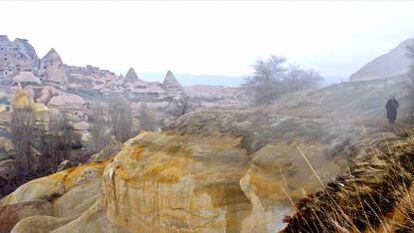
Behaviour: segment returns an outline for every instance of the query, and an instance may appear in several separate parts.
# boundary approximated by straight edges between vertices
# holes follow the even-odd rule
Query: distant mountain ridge
[[[393,77],[402,75],[408,72],[410,64],[410,60],[406,56],[408,46],[414,46],[414,38],[408,39],[399,44],[397,47],[389,51],[389,52],[378,57],[368,63],[356,72],[350,76],[350,81],[358,81],[375,79],[382,78]]]

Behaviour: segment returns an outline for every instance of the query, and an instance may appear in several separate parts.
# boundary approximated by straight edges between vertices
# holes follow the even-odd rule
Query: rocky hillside
[[[73,123],[89,124],[88,120],[91,116],[88,110],[94,101],[104,102],[115,96],[122,96],[128,99],[132,104],[134,116],[139,118],[139,103],[146,103],[160,122],[161,127],[173,118],[170,114],[174,107],[172,103],[186,95],[186,91],[177,80],[171,71],[167,71],[163,83],[153,82],[147,82],[139,78],[134,69],[130,68],[125,76],[116,74],[110,71],[91,66],[79,67],[65,64],[55,49],[51,49],[45,56],[39,58],[34,49],[26,39],[17,39],[11,41],[3,34],[0,38],[0,93],[3,98],[2,105],[8,104],[10,96],[14,94],[17,85],[28,91],[35,102],[42,103],[49,107],[56,108],[68,115],[68,118],[73,119]],[[227,105],[229,100],[233,106],[241,105],[243,101],[238,101],[232,88],[220,88],[228,94],[217,96],[217,90],[199,85],[198,90],[205,94],[202,98],[195,98],[196,106]],[[222,99],[223,103],[213,103],[218,98]],[[194,93],[190,90],[190,97]]]
[[[391,50],[387,53],[380,56],[371,61],[356,72],[350,76],[350,80],[353,81],[369,80],[372,79],[393,77],[403,75],[407,73],[409,69],[411,62],[406,56],[407,50],[407,46],[414,46],[414,39],[408,39],[400,44],[395,48]]]
[[[158,129],[177,117],[175,113],[175,103],[188,94],[171,71],[167,72],[163,83],[155,82],[147,82],[141,79],[133,68],[129,69],[125,76],[116,74],[110,71],[91,66],[81,67],[66,64],[54,48],[40,59],[35,50],[26,39],[17,39],[10,41],[7,36],[0,35],[0,111],[2,112],[0,126],[0,136],[10,140],[8,125],[10,116],[10,100],[17,90],[22,89],[26,91],[34,102],[41,104],[50,109],[54,109],[61,112],[81,138],[80,144],[85,148],[85,153],[89,153],[91,141],[92,122],[94,117],[93,107],[96,102],[101,103],[104,107],[108,107],[110,101],[115,98],[124,97],[129,102],[134,120],[133,131],[138,132],[140,128],[140,116],[141,104],[145,103],[151,114],[154,124]],[[240,105],[242,101],[235,101],[233,95],[220,96],[221,102],[215,102],[217,93],[201,86],[203,93],[211,93],[201,98],[190,99],[194,107],[208,107],[222,105],[226,106],[230,100],[232,106]]]
[[[293,203],[311,193],[321,189],[337,175],[345,171],[354,163],[368,157],[365,148],[378,146],[384,139],[398,141],[400,137],[389,129],[385,119],[384,104],[388,97],[389,90],[397,91],[401,106],[398,123],[408,118],[409,91],[403,88],[404,79],[396,78],[346,83],[284,97],[271,106],[252,108],[233,107],[225,110],[215,109],[200,110],[183,116],[161,132],[143,132],[125,143],[121,151],[101,162],[92,162],[28,182],[0,201],[0,228],[14,233],[49,232],[274,232],[284,228],[283,216],[294,212]]]

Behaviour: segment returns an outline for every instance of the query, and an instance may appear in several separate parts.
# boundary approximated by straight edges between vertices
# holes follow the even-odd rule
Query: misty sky
[[[117,73],[125,73],[131,65],[138,72],[165,72],[170,69],[175,73],[188,74],[208,74],[237,76],[248,75],[252,70],[251,66],[256,59],[274,54],[287,57],[289,61],[308,69],[312,68],[320,72],[323,76],[346,79],[352,73],[373,58],[388,51],[406,39],[414,37],[414,1],[393,2],[389,1],[351,2],[328,1],[314,2],[281,2],[216,1],[206,2],[175,1],[139,2],[126,1],[120,2],[105,1],[101,2],[90,1],[60,2],[0,2],[0,34],[7,34],[12,40],[16,37],[27,38],[37,51],[38,55],[42,56],[52,47],[56,49],[66,64],[73,65],[84,65],[89,64],[111,70]]]

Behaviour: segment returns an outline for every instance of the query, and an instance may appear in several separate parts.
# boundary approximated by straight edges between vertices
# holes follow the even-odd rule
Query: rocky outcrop
[[[127,73],[124,79],[126,80],[124,81],[131,81],[133,82],[139,80],[138,76],[133,68],[130,68]]]
[[[39,74],[42,80],[43,80],[56,83],[65,83],[66,81],[66,75],[63,62],[58,53],[53,49],[52,49],[42,58],[40,63]]]
[[[107,103],[117,96],[125,98],[135,105],[146,103],[156,117],[155,121],[165,123],[175,118],[168,107],[171,102],[181,98],[184,94],[183,88],[174,76],[171,71],[168,72],[163,83],[155,82],[147,82],[138,78],[137,74],[132,67],[124,77],[113,72],[89,65],[82,67],[65,65],[58,53],[53,48],[39,61],[34,50],[26,40],[16,39],[13,43],[6,37],[2,35],[0,45],[0,53],[5,58],[0,63],[0,69],[8,73],[2,76],[7,77],[0,82],[0,89],[7,95],[12,96],[18,88],[23,87],[35,102],[43,104],[52,109],[58,109],[74,124],[79,128],[81,122],[89,123],[91,111],[87,108],[91,108],[92,104],[98,100]],[[0,110],[7,111],[7,103],[0,106]],[[137,118],[139,109],[134,107],[133,114]],[[85,123],[82,123],[82,129],[86,129]],[[85,136],[88,130],[82,130]]]
[[[85,166],[68,169],[50,176],[32,181],[23,186],[7,197],[0,201],[2,206],[13,205],[16,203],[24,203],[30,200],[46,200],[51,206],[52,211],[25,218],[14,226],[12,232],[68,232],[103,232],[120,233],[125,232],[112,224],[106,219],[101,199],[100,191],[102,182],[100,178],[105,167],[109,161],[100,163],[91,163]]]
[[[241,231],[241,222],[251,209],[250,203],[241,190],[239,184],[239,178],[245,171],[247,167],[247,160],[242,150],[234,147],[241,140],[229,137],[225,138],[213,148],[202,138],[194,138],[193,144],[189,143],[190,138],[173,135],[145,133],[128,142],[128,146],[116,156],[113,162],[104,171],[105,193],[108,220],[131,232],[137,232],[138,228],[144,232],[177,231],[218,232],[226,231],[235,232]],[[223,165],[227,162],[232,164],[232,169],[228,169]],[[117,211],[128,207],[128,211],[122,212]],[[158,151],[157,155],[152,153],[153,149]]]
[[[37,215],[48,215],[52,213],[52,207],[50,203],[46,201],[35,200],[21,203],[0,206],[0,233],[9,233],[12,229],[14,225],[23,219],[29,217]]]
[[[49,106],[55,107],[62,110],[70,110],[85,109],[85,104],[86,102],[80,96],[73,94],[63,93],[61,93],[57,95],[52,97],[48,103],[48,107]]]
[[[48,216],[39,215],[24,219],[13,228],[12,232],[36,232],[40,229],[50,229],[46,232],[139,232],[272,232],[278,223],[281,228],[281,215],[291,212],[286,192],[295,200],[303,196],[302,190],[313,191],[319,188],[317,179],[313,177],[311,169],[302,169],[307,166],[296,147],[301,146],[318,171],[324,171],[330,175],[338,171],[338,165],[326,163],[319,156],[322,147],[296,143],[274,142],[260,149],[256,148],[249,153],[245,148],[253,148],[254,141],[247,141],[248,135],[240,136],[243,128],[248,130],[256,126],[252,123],[257,120],[252,113],[244,122],[235,119],[246,114],[234,115],[229,112],[217,112],[210,115],[218,120],[216,125],[197,124],[206,120],[201,114],[184,119],[173,129],[164,133],[143,133],[125,143],[124,148],[114,158],[100,163],[92,163],[64,171],[27,183],[5,198],[0,201],[1,205],[7,205],[35,199],[49,200],[55,210]],[[215,128],[232,118],[235,120],[233,131],[219,131]],[[274,148],[280,149],[280,153],[274,154]],[[117,230],[103,231],[103,228]]]
[[[53,110],[51,110],[46,106],[43,104],[34,102],[32,98],[30,96],[25,90],[19,89],[13,97],[11,102],[13,107],[18,109],[31,108],[33,111],[35,119],[34,119],[36,123],[41,123],[49,121],[52,113],[53,115]]]
[[[395,48],[391,50],[387,53],[378,57],[371,61],[360,69],[355,73],[351,75],[350,80],[353,81],[359,81],[375,79],[382,78],[386,78],[400,76],[405,74],[409,71],[411,60],[406,56],[407,52],[407,46],[414,46],[414,39],[408,39],[400,44]]]
[[[183,87],[181,85],[175,77],[173,73],[170,71],[168,71],[165,77],[163,82],[162,87],[167,90],[180,91],[182,91]]]
[[[27,84],[25,85],[30,84],[41,85],[41,80],[37,77],[31,72],[27,71],[23,71],[16,75],[11,78],[12,82],[14,83]]]
[[[112,137],[109,143],[98,153],[94,154],[90,157],[89,162],[101,162],[110,158],[111,157],[112,157],[118,153],[122,150],[123,145],[121,142],[117,141],[115,137]]]
[[[50,101],[52,97],[58,95],[62,93],[63,92],[51,86],[45,86],[40,92],[39,98],[38,96],[35,101],[46,104]]]
[[[39,64],[39,60],[33,47],[29,44],[27,40],[23,39],[16,38],[14,41],[10,41],[5,35],[0,35],[0,78],[15,75],[22,71],[36,72],[38,68]]]

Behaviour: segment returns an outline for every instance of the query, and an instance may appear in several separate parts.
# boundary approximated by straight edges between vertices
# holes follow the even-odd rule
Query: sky
[[[41,58],[52,47],[56,49],[66,64],[81,66],[88,64],[123,74],[132,66],[140,76],[147,74],[164,73],[170,69],[176,74],[199,75],[217,75],[223,78],[244,77],[252,73],[252,64],[258,59],[265,58],[273,54],[286,57],[288,61],[305,69],[314,69],[327,79],[336,80],[344,80],[370,60],[390,50],[406,39],[414,37],[414,1],[351,1],[345,2],[335,1],[151,1],[10,1],[0,1],[0,34],[7,34],[11,40],[16,37],[28,39]]]

